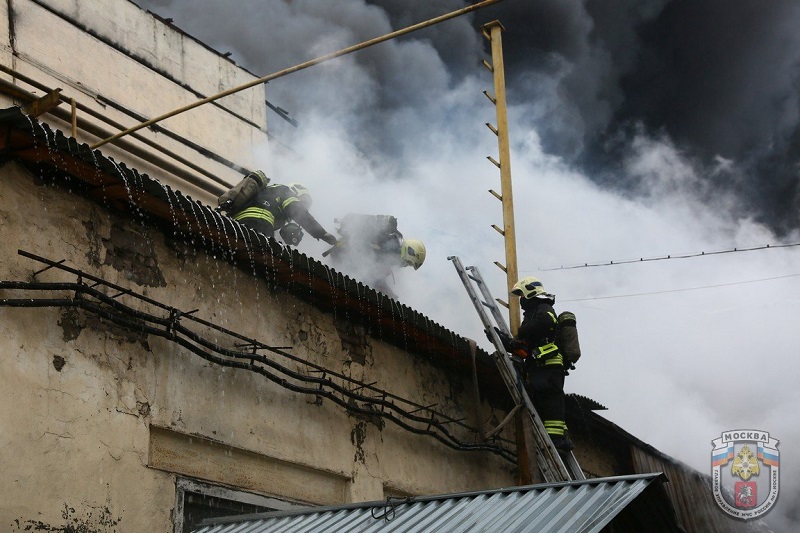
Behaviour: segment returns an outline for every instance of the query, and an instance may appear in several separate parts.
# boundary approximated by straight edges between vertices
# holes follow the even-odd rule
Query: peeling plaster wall
[[[8,2],[0,2],[0,56],[4,65],[12,65],[12,58],[10,36],[10,30],[8,22],[9,19],[8,14]]]
[[[318,505],[382,499],[386,496],[441,493],[513,485],[514,466],[489,452],[460,452],[375,417],[355,416],[327,399],[293,392],[250,371],[219,367],[165,339],[122,328],[78,308],[0,308],[0,495],[0,531],[43,530],[117,531],[121,532],[172,531],[177,475],[266,495]],[[291,347],[291,354],[376,387],[476,425],[471,376],[456,376],[369,335],[365,329],[321,311],[279,290],[271,290],[263,280],[138,221],[115,214],[66,190],[36,185],[36,178],[14,162],[0,165],[0,280],[28,281],[44,266],[17,254],[20,249],[58,261],[134,291],[266,344]],[[137,122],[101,101],[108,98],[146,117],[154,117],[256,77],[124,0],[17,0],[0,3],[0,51],[3,63],[126,125]],[[267,143],[263,85],[221,100],[220,106],[205,105],[163,122],[163,126],[243,166],[255,165],[254,149]],[[188,184],[175,182],[157,168],[108,143],[102,152],[207,204],[216,203],[210,194]],[[233,183],[239,174],[147,128],[139,132]],[[52,268],[35,276],[39,282],[75,281],[75,277]],[[481,418],[494,424],[505,416],[483,404]],[[39,118],[66,132],[70,127],[48,114]],[[99,140],[81,132],[77,140],[91,144]],[[280,363],[307,372],[304,366],[284,360]],[[3,107],[19,103],[0,95]],[[201,332],[216,341],[216,331]]]
[[[166,24],[128,0],[93,0],[89,2],[70,0],[15,0],[0,2],[0,51],[5,65],[52,88],[62,88],[61,93],[127,127],[133,127],[142,121],[119,111],[104,101],[114,102],[147,119],[154,118],[258,78],[199,42]],[[252,87],[161,121],[158,125],[246,168],[255,168],[266,163],[254,161],[255,148],[267,145],[265,90],[263,84]],[[135,133],[151,139],[233,185],[242,177],[239,173],[194,151],[166,135],[144,128]],[[105,154],[151,175],[159,175],[156,168],[109,143],[102,148]],[[215,203],[216,198],[196,187],[163,177],[165,183],[209,204]],[[44,94],[2,72],[1,77],[40,97]],[[70,131],[70,125],[50,115],[42,115],[42,119],[65,131]],[[102,140],[79,130],[78,141],[93,144]],[[114,133],[118,131],[79,111],[80,116]],[[129,135],[124,138],[134,143],[138,142]]]
[[[82,310],[58,308],[0,308],[0,463],[4,475],[0,477],[0,529],[35,523],[58,525],[69,517],[102,516],[117,532],[171,531],[176,473],[314,505],[383,499],[390,494],[430,494],[513,485],[515,480],[514,466],[489,452],[460,452],[447,447],[431,437],[416,435],[384,420],[352,415],[329,400],[290,391],[252,372],[217,366],[166,340],[114,326]],[[279,291],[272,292],[261,279],[164,235],[153,228],[105,211],[103,207],[61,189],[36,185],[33,176],[13,162],[0,167],[0,233],[5,249],[0,256],[0,279],[26,281],[43,265],[15,253],[20,249],[58,261],[133,290],[221,326],[275,346],[293,346],[290,353],[416,402],[476,425],[470,376],[457,376],[372,337],[362,330]],[[37,281],[75,281],[75,277],[52,268],[36,276]],[[483,405],[484,419],[493,414]]]

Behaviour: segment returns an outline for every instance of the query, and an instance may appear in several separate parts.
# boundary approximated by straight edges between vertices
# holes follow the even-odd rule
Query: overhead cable
[[[523,270],[523,272],[566,270],[572,269],[618,265],[659,261],[671,259],[682,259],[708,256],[732,253],[753,251],[758,250],[784,248],[800,246],[800,243],[787,243],[785,244],[769,244],[745,248],[735,248],[724,250],[705,252],[698,252],[682,254],[671,254],[664,256],[610,261],[578,264],[577,265],[553,267]]]
[[[657,291],[619,295],[604,296],[581,298],[559,300],[562,302],[570,302],[609,299],[633,297],[654,295],[678,292],[682,292],[707,289],[761,282],[800,276],[800,273],[787,275],[751,280],[704,286]]]

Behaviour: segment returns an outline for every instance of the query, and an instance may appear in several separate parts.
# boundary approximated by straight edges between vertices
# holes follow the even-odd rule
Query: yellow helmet
[[[549,299],[553,297],[546,292],[540,280],[534,277],[526,277],[519,280],[513,287],[510,293],[525,299],[538,298],[536,297]]]
[[[426,255],[426,249],[422,241],[413,239],[404,239],[401,244],[401,259],[405,266],[413,266],[416,271],[424,262]]]

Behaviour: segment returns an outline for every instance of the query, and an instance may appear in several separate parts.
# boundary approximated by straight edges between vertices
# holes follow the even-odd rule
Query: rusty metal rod
[[[455,11],[407,27],[363,42],[349,47],[276,72],[222,92],[215,95],[204,98],[193,103],[146,121],[112,136],[91,146],[94,149],[128,134],[199,106],[286,75],[365,48],[412,32],[462,15],[501,1],[503,0],[485,0]]]
[[[169,150],[156,142],[137,134],[132,137],[168,157],[164,159],[125,140],[118,144],[120,148],[182,179],[195,186],[215,195],[221,194],[231,185],[214,174]],[[51,110],[50,114],[66,122],[75,121],[77,127],[92,135],[99,137],[112,134],[107,129],[77,117],[77,113],[68,112],[57,107]],[[162,133],[193,149],[199,151],[208,158],[244,174],[250,171],[199,146],[184,138],[157,126]],[[35,95],[8,81],[0,79],[0,92],[21,100],[31,101],[37,97]],[[123,126],[110,118],[88,107],[76,102],[76,109],[103,122],[113,128],[122,128]],[[0,64],[0,70],[42,91],[49,92],[50,88],[12,69]],[[201,174],[220,186],[211,184],[174,164],[170,160],[176,161]],[[130,111],[111,102],[111,106],[130,115]]]

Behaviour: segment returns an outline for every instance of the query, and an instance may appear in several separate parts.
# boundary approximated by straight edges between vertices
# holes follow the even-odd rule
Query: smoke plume
[[[271,113],[268,128],[276,141],[256,155],[276,182],[305,182],[315,197],[312,214],[331,232],[334,219],[350,212],[394,215],[404,236],[424,240],[429,256],[420,271],[398,270],[394,288],[400,300],[456,332],[485,343],[482,328],[447,257],[456,254],[468,265],[478,265],[495,295],[505,298],[505,275],[492,264],[503,257],[503,241],[489,225],[502,225],[500,205],[486,190],[499,188],[497,169],[484,158],[497,153],[497,140],[483,124],[496,122],[494,108],[481,91],[493,92],[491,75],[480,63],[491,56],[480,26],[495,19],[502,22],[520,275],[536,275],[557,298],[556,308],[576,312],[584,356],[567,381],[567,390],[588,396],[610,407],[603,415],[655,447],[703,472],[709,472],[710,439],[737,427],[763,428],[782,441],[782,450],[796,448],[800,438],[794,407],[799,404],[797,348],[800,344],[800,255],[796,248],[636,263],[636,259],[797,241],[800,234],[800,102],[800,3],[793,0],[534,0],[507,1],[268,83],[267,100],[289,112],[297,127]],[[465,6],[463,0],[235,0],[136,0],[162,17],[262,76]],[[797,529],[800,464],[788,456],[782,459],[780,513],[772,514],[789,530]],[[557,268],[613,260],[634,262],[600,268]],[[306,238],[299,247],[319,258],[325,246]]]

